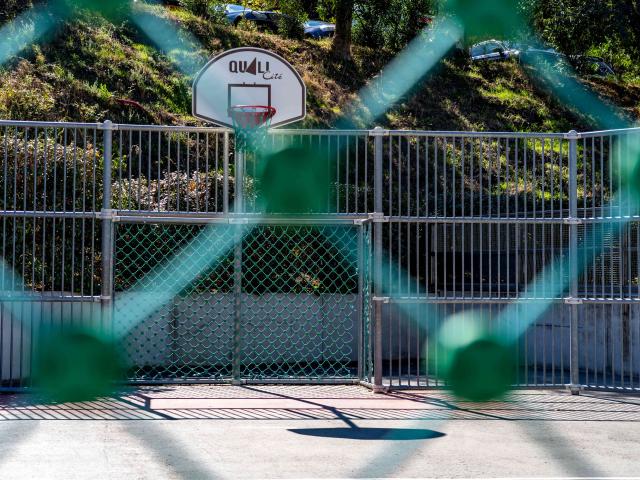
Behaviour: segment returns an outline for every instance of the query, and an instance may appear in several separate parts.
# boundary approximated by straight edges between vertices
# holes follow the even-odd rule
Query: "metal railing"
[[[498,329],[506,326],[500,312],[519,299],[519,309],[542,302],[550,304],[533,325],[521,325],[523,333],[517,345],[519,386],[575,386],[639,389],[640,378],[640,216],[614,196],[621,186],[620,169],[630,151],[630,140],[640,136],[640,129],[583,133],[514,133],[391,131],[378,128],[370,131],[272,130],[267,140],[273,148],[292,141],[325,155],[331,190],[325,211],[308,218],[288,217],[288,224],[338,225],[342,222],[373,221],[373,295],[362,308],[375,312],[368,331],[359,333],[361,342],[371,342],[371,366],[359,365],[357,377],[379,386],[406,387],[442,386],[439,347],[433,340],[447,316],[469,310],[484,312]],[[4,277],[0,326],[0,377],[5,388],[28,384],[39,325],[112,323],[114,292],[127,283],[116,266],[122,239],[117,230],[143,223],[180,229],[241,222],[282,224],[283,218],[269,220],[260,212],[257,162],[237,165],[233,131],[215,128],[0,121],[0,210],[2,258],[21,281]],[[568,267],[542,284],[535,281],[541,273],[557,263]],[[168,377],[189,380],[191,365]],[[239,190],[243,193],[243,211],[234,209]],[[515,325],[523,321],[518,315],[508,321]],[[303,378],[303,368],[291,377]],[[155,379],[167,378],[167,369]]]

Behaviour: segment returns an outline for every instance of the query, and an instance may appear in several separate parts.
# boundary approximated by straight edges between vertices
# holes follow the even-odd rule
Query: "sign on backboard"
[[[280,56],[266,50],[255,48],[238,48],[227,51],[212,59],[198,74],[193,84],[193,115],[198,118],[224,126],[233,127],[233,121],[229,113],[230,107],[241,105],[262,105],[276,108],[276,112],[271,121],[271,126],[276,127],[302,120],[306,115],[306,88],[300,76],[290,64]]]

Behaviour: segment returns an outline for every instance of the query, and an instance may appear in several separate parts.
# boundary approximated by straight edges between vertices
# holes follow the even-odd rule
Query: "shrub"
[[[221,0],[180,0],[181,5],[195,15],[214,21],[215,23],[224,24],[226,23],[225,8],[224,9],[225,2]]]
[[[182,6],[194,14],[203,17],[208,17],[209,13],[210,4],[210,0],[180,0],[180,5]]]
[[[300,0],[280,0],[280,12],[282,15],[279,19],[278,30],[281,35],[288,38],[300,39],[304,38],[304,29],[303,24],[308,18],[304,10]]]
[[[56,120],[56,103],[52,86],[38,78],[28,62],[23,61],[18,66],[14,74],[8,74],[0,76],[2,88],[0,88],[0,118],[23,120],[29,119],[46,120]]]
[[[433,11],[433,0],[373,0],[356,2],[354,14],[354,41],[359,44],[376,48],[387,48],[394,51],[400,50],[420,32],[424,25],[421,19]]]
[[[12,19],[24,10],[32,6],[32,0],[4,0],[0,6],[0,25]]]

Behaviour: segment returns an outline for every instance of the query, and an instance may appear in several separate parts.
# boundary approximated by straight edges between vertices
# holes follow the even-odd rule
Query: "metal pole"
[[[241,384],[241,333],[242,309],[242,225],[235,225],[234,234],[234,313],[233,348],[232,367],[232,384]],[[243,196],[244,180],[244,161],[245,157],[243,149],[238,147],[237,137],[236,140],[235,173],[235,199],[234,210],[236,214],[240,214],[244,213],[244,200]]]
[[[224,143],[223,148],[224,152],[223,165],[223,211],[225,214],[229,214],[229,151],[229,133],[225,131],[224,136]]]
[[[240,214],[244,213],[244,172],[245,152],[236,145],[235,172],[235,213]]]
[[[382,231],[383,225],[381,222],[383,214],[383,138],[388,132],[377,126],[370,134],[374,139],[374,207],[376,220],[374,234],[374,295],[376,298],[374,305],[375,312],[374,319],[374,329],[373,364],[374,376],[373,389],[374,393],[383,392],[382,367],[382,315],[383,301],[380,300],[383,294],[382,284]]]
[[[578,308],[579,304],[578,293],[578,212],[577,185],[577,141],[579,137],[578,133],[574,129],[569,134],[569,210],[570,232],[570,271],[571,279],[570,302],[571,309],[570,332],[570,383],[569,387],[572,394],[577,395],[580,391],[578,355]]]
[[[363,305],[364,301],[364,281],[366,277],[364,270],[364,225],[360,224],[358,228],[358,248],[357,256],[358,284],[357,323],[358,340],[357,347],[357,373],[359,381],[364,379],[364,371],[363,367],[366,363],[363,352],[364,350],[364,338],[365,334],[364,329],[364,316],[363,314],[365,306]]]
[[[114,127],[111,121],[107,120],[102,124],[104,149],[103,166],[103,201],[101,213],[102,225],[102,235],[101,242],[102,256],[101,299],[101,310],[103,322],[103,328],[107,328],[109,332],[113,332],[112,318],[113,298],[113,271],[114,253],[113,220],[113,210],[111,209],[112,197],[111,183],[112,181],[112,149],[113,133]]]

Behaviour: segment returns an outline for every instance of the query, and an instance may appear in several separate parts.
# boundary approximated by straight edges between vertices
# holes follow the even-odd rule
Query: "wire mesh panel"
[[[122,343],[123,352],[129,364],[131,379],[188,378],[230,378],[231,345],[233,328],[233,303],[229,296],[233,286],[232,259],[227,255],[219,259],[206,273],[182,288],[174,282],[175,272],[164,267],[168,260],[191,242],[198,244],[202,226],[192,225],[151,225],[119,224],[116,233],[116,250],[114,279],[115,299],[114,324]],[[146,318],[131,317],[126,296],[132,296],[134,301],[152,303],[159,290],[176,290],[172,303],[157,305]],[[199,254],[185,255],[182,261],[182,268],[208,261],[207,241],[224,241],[226,237],[233,239],[234,231],[228,227],[216,227],[214,236],[202,241],[201,248],[193,249]]]
[[[362,372],[362,359],[366,354],[362,335],[368,321],[368,267],[369,243],[368,226],[340,225],[308,226],[280,225],[259,225],[247,228],[234,225],[167,225],[120,224],[117,229],[115,283],[116,295],[115,322],[119,326],[132,380],[201,379],[213,380],[238,379],[356,379]],[[176,291],[170,302],[160,305],[145,318],[131,318],[125,309],[118,309],[118,298],[134,295],[143,303],[160,290]],[[189,268],[190,263],[211,265],[187,285],[177,288],[173,281],[174,272],[165,269],[169,259],[190,244],[198,254],[183,257],[182,268]],[[227,242],[231,247],[212,263],[209,242]]]

